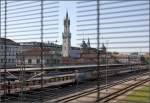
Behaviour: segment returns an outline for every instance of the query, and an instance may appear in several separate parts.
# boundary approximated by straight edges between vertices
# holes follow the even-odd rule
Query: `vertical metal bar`
[[[43,0],[41,0],[41,6],[40,4],[41,10],[41,22],[40,20],[41,24],[41,28],[40,33],[41,31],[41,38],[40,36],[41,41],[40,46],[41,50],[40,48],[41,54],[40,58],[41,56],[41,62],[40,60],[41,64],[40,67],[41,65],[41,89],[43,89]],[[40,97],[41,101],[42,102],[43,102],[42,95],[40,96],[41,98]]]
[[[0,1],[0,40],[1,38],[1,28],[2,30],[1,25],[1,0]],[[0,84],[1,82],[2,83],[1,70],[0,71]],[[1,98],[0,96],[0,100],[1,102]],[[2,85],[3,84],[1,84],[1,85]]]
[[[98,77],[97,82],[97,101],[101,100],[100,99],[100,50],[99,52],[100,46],[100,42],[99,44],[100,40],[99,42],[100,37],[100,33],[99,26],[100,22],[99,24],[100,20],[100,16],[99,18],[100,14],[100,10],[99,5],[100,7],[100,2],[101,1],[97,0],[97,79]]]
[[[150,101],[150,0],[148,0],[149,2],[148,1],[149,5],[149,54],[148,52],[149,55],[148,60],[148,64],[149,76],[149,92],[148,90],[149,94],[149,103]]]
[[[7,40],[6,42],[7,34],[7,0],[5,0],[5,11],[4,16],[5,14],[4,23],[4,100],[5,102],[7,92],[6,83],[6,69],[7,65],[6,67],[7,63]]]
[[[21,70],[21,75],[20,79],[21,85],[21,93],[20,91],[21,95],[20,100],[19,102],[23,102],[24,96],[25,96],[23,91],[24,91],[25,82],[24,73],[25,67],[24,58],[24,54],[22,53],[21,57],[20,61],[21,59],[21,65],[20,70],[21,68],[20,72]]]
[[[2,22],[1,23],[2,18],[1,13],[1,7],[2,3],[1,2],[3,1],[0,0],[0,39],[1,37],[1,29],[2,29],[1,24]]]
[[[41,0],[41,31],[40,29],[41,33],[41,39],[40,37],[41,40],[41,44],[40,42],[41,46],[40,44],[41,50],[41,88],[43,88],[43,0]]]
[[[109,65],[108,62],[108,44],[109,42],[107,40],[106,44],[107,42],[106,48],[106,52],[105,50],[106,54],[105,52],[106,56],[106,95],[108,91],[108,87],[107,89],[108,85],[107,86],[108,82],[108,68],[109,70],[108,65]]]

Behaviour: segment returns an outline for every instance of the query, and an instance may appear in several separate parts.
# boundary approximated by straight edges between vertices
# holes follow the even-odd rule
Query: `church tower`
[[[90,48],[90,41],[88,37],[87,47]]]
[[[62,51],[62,56],[68,58],[66,57],[70,57],[71,45],[71,39],[70,26],[70,20],[68,16],[68,12],[67,11],[66,16],[64,20],[64,33],[62,33],[63,38],[62,36],[63,40]]]

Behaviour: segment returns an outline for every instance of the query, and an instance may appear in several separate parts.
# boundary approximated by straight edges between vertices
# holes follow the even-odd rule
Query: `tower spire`
[[[88,40],[87,45],[89,49],[90,47],[90,39],[88,37]]]
[[[62,53],[63,57],[70,57],[71,43],[71,39],[70,26],[70,20],[68,16],[68,10],[66,13],[66,16],[64,20],[64,33],[62,34],[63,38],[62,52],[63,54]]]
[[[102,43],[102,50],[105,54],[106,52],[106,48],[104,43]]]
[[[68,11],[67,9],[66,16],[68,19]]]

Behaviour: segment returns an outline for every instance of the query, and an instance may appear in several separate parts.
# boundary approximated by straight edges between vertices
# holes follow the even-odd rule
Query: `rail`
[[[144,84],[145,83],[149,81],[149,78],[142,80],[134,84],[128,86],[115,92],[104,97],[97,101],[102,101],[102,103],[107,103],[116,98],[117,97],[118,97],[126,93],[127,92],[128,92],[139,86]]]
[[[84,91],[80,93],[75,94],[67,97],[59,98],[61,99],[52,100],[49,102],[45,102],[48,103],[66,103],[82,97],[86,96],[90,94],[95,93],[97,92],[97,88],[96,87],[89,90],[85,91]],[[109,84],[107,87],[108,88],[121,84],[136,78],[140,78],[141,76],[142,75],[142,76],[146,74],[145,73],[143,74],[136,76],[134,76],[124,80],[119,80],[121,81],[116,82],[113,84]],[[126,89],[130,87],[131,89],[128,90],[128,91],[140,85],[141,84],[145,83],[146,82],[147,82],[147,80],[145,81],[141,81],[139,82],[134,85],[133,83],[133,85],[129,85],[129,86],[124,89]],[[120,90],[114,93],[109,95],[109,96],[106,96],[100,99],[104,101],[109,101],[111,98],[108,97],[110,96],[114,96],[113,95],[115,96],[116,93],[118,93],[122,91],[123,90]],[[101,89],[102,90],[106,89],[107,88],[104,86],[102,86]],[[110,99],[107,99],[108,98]]]

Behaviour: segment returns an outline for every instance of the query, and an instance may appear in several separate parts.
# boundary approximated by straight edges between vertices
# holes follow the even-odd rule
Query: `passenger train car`
[[[43,87],[58,86],[73,83],[78,82],[82,82],[88,80],[93,80],[97,78],[97,72],[96,70],[83,72],[79,72],[77,69],[74,73],[57,75],[53,76],[44,76],[42,79],[39,75],[39,77],[33,78],[31,80],[19,81],[18,80],[12,81],[6,81],[0,84],[0,95],[3,95],[4,89],[8,91],[5,91],[9,94],[14,94],[12,93],[20,92],[21,90],[25,91],[37,89],[41,88],[41,82],[43,86]],[[107,71],[107,76],[117,75],[117,74],[133,72],[138,71],[147,70],[148,68],[148,66],[146,65],[134,65],[132,66],[122,66],[117,68],[117,67],[113,69],[104,67],[104,68],[100,70],[101,76],[101,77],[105,77]]]

